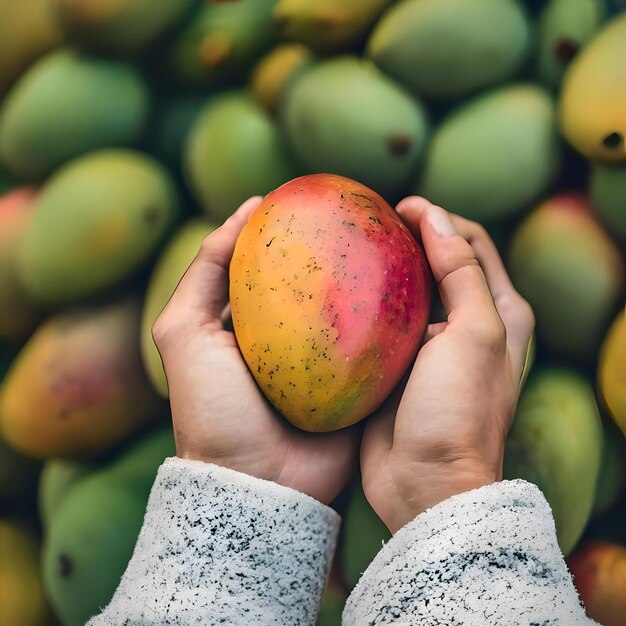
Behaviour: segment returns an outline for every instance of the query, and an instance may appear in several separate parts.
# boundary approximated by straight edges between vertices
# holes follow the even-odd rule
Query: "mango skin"
[[[603,343],[600,355],[598,372],[599,384],[599,391],[604,403],[613,419],[626,437],[626,311],[622,310],[612,325]]]
[[[20,282],[32,299],[50,305],[58,305],[76,301],[104,292],[121,283],[148,261],[178,216],[177,194],[169,174],[162,165],[147,155],[129,150],[118,149],[95,152],[70,162],[56,173],[43,188],[36,207],[36,216],[17,257]]]
[[[520,225],[514,234],[510,246],[508,268],[512,279],[518,289],[533,307],[536,318],[537,332],[550,350],[574,360],[585,361],[594,358],[624,285],[624,267],[619,251],[595,219],[587,199],[580,195],[568,194],[555,197],[538,206]]]
[[[373,412],[393,389],[416,354],[427,323],[431,301],[429,269],[424,254],[399,218],[379,195],[353,180],[323,173],[294,179],[268,195],[250,217],[238,239],[230,266],[230,299],[233,324],[239,346],[250,370],[266,397],[294,425],[306,431],[330,431],[350,426]]]
[[[626,167],[607,166],[595,163],[592,168],[589,193],[591,201],[597,213],[611,234],[618,240],[626,244]]]
[[[353,178],[385,195],[399,195],[417,168],[426,147],[428,136],[428,123],[426,113],[422,105],[368,61],[349,56],[324,61],[299,75],[287,89],[280,106],[279,119],[289,145],[308,172],[330,172]]]
[[[242,202],[254,195],[267,193],[292,178],[297,172],[281,141],[278,129],[272,119],[249,95],[242,92],[231,92],[212,98],[198,116],[189,133],[185,149],[185,174],[190,187],[212,221],[222,223],[235,211]]]
[[[574,372],[563,369],[537,371],[529,379],[521,395],[514,422],[507,440],[504,461],[504,478],[509,479],[520,478],[536,484],[543,492],[553,511],[559,544],[566,556],[576,545],[592,512],[596,486],[600,470],[603,437],[601,421],[593,390],[587,381]]]
[[[20,79],[7,96],[0,112],[0,160],[10,172],[26,180],[41,180],[64,162],[96,149],[124,145],[135,142],[148,116],[149,96],[146,85],[140,74],[129,65],[118,61],[86,57],[68,50],[60,50],[47,55],[30,68]]]
[[[529,22],[520,4],[514,0],[406,0],[391,7],[377,23],[367,43],[367,55],[387,74],[420,96],[440,100],[456,99],[495,85],[514,76],[527,56],[531,37]]]
[[[519,213],[545,191],[558,173],[561,157],[561,150],[555,122],[554,104],[548,92],[538,86],[527,84],[517,84],[484,93],[453,111],[441,124],[434,133],[422,175],[416,187],[417,192],[449,210],[473,220],[489,222],[506,218]]]
[[[156,319],[167,303],[177,286],[180,280],[199,251],[202,241],[215,227],[206,220],[201,218],[195,218],[182,225],[173,236],[161,255],[154,269],[149,281],[143,309],[141,327],[141,351],[143,363],[151,383],[159,395],[163,397],[168,397],[168,386],[160,355],[153,341],[151,329]]]
[[[7,442],[23,454],[37,458],[89,456],[104,452],[127,438],[155,420],[161,408],[146,379],[139,356],[139,328],[140,306],[136,299],[126,299],[112,304],[60,314],[47,320],[29,340],[12,364],[0,391],[0,431]]]
[[[626,57],[626,13],[622,13],[606,24],[571,64],[564,78],[560,97],[559,114],[562,133],[572,146],[590,159],[605,162],[626,162],[626,67],[622,60]]]

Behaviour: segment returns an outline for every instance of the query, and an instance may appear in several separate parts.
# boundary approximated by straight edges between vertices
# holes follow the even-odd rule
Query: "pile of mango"
[[[157,466],[174,452],[165,376],[149,330],[205,237],[251,195],[264,194],[301,173],[328,172],[348,176],[375,189],[391,203],[414,192],[485,225],[496,242],[517,287],[535,308],[537,324],[533,369],[524,388],[506,450],[505,478],[522,477],[538,484],[553,508],[559,540],[591,616],[607,626],[623,625],[626,606],[626,323],[625,311],[626,173],[626,2],[619,0],[0,0],[0,622],[9,626],[81,625],[109,601],[132,553]],[[318,624],[338,626],[345,597],[389,534],[368,505],[356,479],[334,504],[344,518],[340,546]]]

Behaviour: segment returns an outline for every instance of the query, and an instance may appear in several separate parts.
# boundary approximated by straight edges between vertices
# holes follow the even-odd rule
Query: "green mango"
[[[605,8],[602,0],[548,0],[540,15],[539,24],[539,46],[537,62],[537,71],[540,79],[546,84],[554,88],[558,87],[567,68],[574,57],[592,38],[600,27],[604,18]]]
[[[288,88],[281,103],[280,118],[288,143],[309,172],[325,172],[347,176],[373,188],[377,193],[398,195],[413,175],[426,148],[428,124],[424,107],[369,62],[353,57],[339,57],[320,63],[299,75]]]
[[[229,217],[243,201],[254,195],[265,194],[294,177],[297,173],[282,145],[277,128],[266,112],[247,93],[233,92],[217,96],[209,101],[196,120],[188,135],[185,151],[185,171],[188,182],[205,211],[215,222],[220,223]]]
[[[342,615],[346,600],[346,595],[344,591],[333,589],[327,589],[324,594],[321,601],[316,626],[341,626],[342,622]]]
[[[524,10],[516,0],[404,0],[391,7],[377,24],[367,44],[367,54],[383,71],[421,96],[441,100],[449,100],[468,95],[502,82],[514,76],[526,58],[530,42],[530,25]]]
[[[615,310],[624,282],[623,260],[615,246],[596,221],[586,198],[573,194],[554,197],[540,205],[521,223],[512,238],[508,261],[509,272],[517,288],[534,309],[538,334],[550,350],[566,357],[584,362],[595,358],[605,331]]]
[[[197,3],[197,0],[115,0],[52,0],[61,24],[69,39],[89,48],[116,53],[136,52],[151,43],[177,23],[186,12]]]
[[[162,253],[154,269],[149,282],[144,305],[141,328],[141,349],[144,366],[151,382],[156,391],[163,397],[168,397],[167,382],[163,368],[161,358],[152,338],[152,326],[172,295],[182,277],[198,252],[204,237],[216,227],[205,220],[200,218],[195,218],[182,225],[172,237],[169,243]]]
[[[504,478],[509,479],[520,478],[536,484],[542,491],[551,507],[554,516],[559,544],[565,556],[570,553],[578,541],[592,512],[602,453],[602,424],[592,388],[584,378],[567,369],[548,369],[532,374],[520,398],[515,419],[507,440],[504,461]]]
[[[121,62],[83,56],[68,50],[60,50],[47,55],[30,68],[20,79],[7,96],[0,112],[0,158],[4,166],[16,176],[30,180],[42,179],[65,161],[99,148],[130,144],[138,138],[148,115],[149,96],[146,84],[140,74],[131,66]]]
[[[594,502],[593,511],[596,516],[611,509],[618,501],[623,492],[626,481],[626,440],[616,425],[608,420],[603,422],[603,445],[602,458]]]
[[[118,149],[95,152],[72,161],[56,173],[44,186],[36,206],[36,215],[31,228],[25,238],[18,257],[18,268],[23,286],[31,297],[48,304],[60,304],[76,301],[116,286],[149,260],[177,217],[178,207],[175,189],[167,171],[151,157],[134,151]]]
[[[0,0],[0,93],[4,92],[9,86],[30,64],[42,55],[56,47],[62,42],[62,32],[53,7],[50,0]]]
[[[276,0],[238,0],[234,2],[206,2],[200,7],[187,26],[174,41],[171,53],[174,73],[182,80],[189,83],[214,83],[245,75],[256,59],[272,46],[277,38],[272,16]]]
[[[519,212],[546,190],[558,173],[561,159],[561,148],[556,130],[553,100],[543,88],[528,84],[519,84],[488,92],[463,105],[444,120],[434,134],[423,173],[416,190],[431,201],[465,217],[479,221],[501,220]]]
[[[98,613],[110,600],[131,557],[141,527],[150,490],[159,466],[174,450],[172,431],[168,429],[150,435],[109,465],[97,470],[75,482],[52,510],[47,529],[43,553],[43,574],[46,593],[64,626],[83,626],[90,617]]]
[[[0,508],[5,507],[12,511],[30,505],[37,488],[41,468],[41,464],[17,452],[0,438]]]
[[[393,0],[314,0],[279,0],[274,13],[274,17],[282,38],[301,42],[321,53],[335,52],[347,49],[360,40],[375,21]]]
[[[590,188],[590,198],[596,212],[614,237],[626,243],[626,167],[605,166],[600,164],[593,164],[592,169]]]

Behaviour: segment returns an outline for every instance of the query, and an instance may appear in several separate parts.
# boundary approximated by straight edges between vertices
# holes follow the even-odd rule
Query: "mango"
[[[29,0],[25,1],[5,0],[0,0],[0,93],[4,93],[7,88],[30,64],[42,55],[56,47],[62,42],[62,33],[54,9],[50,0]]]
[[[558,542],[565,556],[575,547],[591,514],[600,470],[603,437],[601,421],[593,390],[585,379],[568,369],[544,369],[531,375],[521,395],[514,422],[507,440],[504,461],[504,478],[509,479],[520,478],[536,484],[543,492],[554,513]]]
[[[527,55],[531,38],[529,22],[520,3],[515,0],[404,0],[393,5],[376,25],[367,43],[367,54],[383,71],[421,96],[439,100],[449,100],[466,96],[509,79],[516,74]]]
[[[132,151],[119,149],[96,152],[75,160],[58,171],[44,186],[36,206],[36,216],[25,238],[18,257],[19,276],[26,291],[34,299],[52,305],[73,302],[108,290],[124,281],[149,260],[177,217],[178,201],[173,182],[164,167],[147,155]]]
[[[534,308],[538,333],[550,350],[570,358],[582,361],[594,357],[611,316],[615,310],[624,282],[624,266],[618,250],[596,221],[586,198],[576,194],[565,194],[553,198],[541,204],[520,224],[511,241],[508,268],[515,285]]]
[[[155,420],[160,411],[160,404],[152,392],[143,370],[139,353],[139,333],[140,303],[133,298],[95,307],[62,313],[49,319],[35,332],[14,361],[0,389],[0,431],[7,442],[20,452],[36,458],[67,457],[94,455],[104,452],[127,438]]]
[[[66,161],[95,149],[132,143],[138,138],[148,115],[149,96],[145,82],[138,72],[129,65],[118,61],[87,57],[68,50],[60,50],[47,55],[30,68],[14,86],[4,101],[0,113],[0,158],[5,167],[16,176],[29,180],[41,180]]]
[[[611,422],[607,421],[603,426],[603,446],[601,466],[597,484],[593,511],[596,516],[609,510],[617,503],[624,489],[626,482],[626,442],[620,430]]]
[[[565,137],[574,148],[592,160],[617,163],[626,161],[626,65],[622,62],[626,55],[626,14],[619,14],[606,24],[571,64],[563,80],[559,104],[560,127]]]
[[[276,33],[272,18],[272,13],[277,0],[238,0],[234,2],[205,2],[200,6],[187,25],[174,41],[171,53],[174,73],[180,79],[190,84],[222,82],[246,73],[256,59],[269,49],[275,41]]]
[[[22,287],[18,276],[17,261],[19,251],[23,241],[34,219],[36,198],[36,189],[24,187],[16,190],[0,198],[0,340],[11,341],[18,341],[25,338],[34,328],[39,316],[38,308]]]
[[[541,13],[539,24],[539,51],[536,63],[538,76],[546,85],[553,87],[558,87],[567,68],[572,60],[585,45],[590,41],[601,26],[605,14],[604,0],[548,0]]]
[[[599,391],[604,403],[615,422],[626,436],[626,313],[623,309],[612,325],[603,343],[600,355],[598,371],[599,385]]]
[[[556,128],[553,102],[548,92],[538,86],[527,84],[518,84],[485,93],[463,105],[444,119],[434,134],[421,178],[415,189],[435,203],[473,220],[489,222],[506,218],[519,213],[548,188],[559,171],[561,150]]]
[[[280,118],[288,143],[309,172],[330,172],[353,178],[375,189],[382,194],[399,195],[414,173],[426,148],[428,127],[425,111],[421,104],[383,74],[370,62],[353,57],[338,57],[321,63],[301,74],[287,89],[280,107]]]
[[[139,51],[157,39],[179,21],[194,4],[195,0],[126,0],[52,0],[61,24],[69,39],[83,46],[107,52],[118,53],[130,53]]]
[[[233,324],[238,344],[251,372],[267,398],[293,425],[308,431],[330,431],[352,425],[373,412],[391,392],[415,356],[429,317],[431,298],[429,269],[423,252],[391,207],[377,193],[350,179],[328,174],[305,176],[291,181],[269,194],[249,218],[238,239],[230,266],[230,299]]]
[[[187,181],[203,208],[214,222],[221,223],[231,215],[243,201],[254,195],[265,194],[293,177],[296,173],[290,158],[284,149],[276,126],[265,111],[247,94],[239,92],[230,92],[211,99],[199,115],[189,133],[185,149],[185,170]]]
[[[319,52],[326,53],[347,49],[359,41],[384,10],[394,0],[317,0],[313,3],[309,0],[279,0],[274,12],[274,17],[282,38],[303,43]]]
[[[162,253],[156,265],[150,278],[144,304],[141,326],[141,353],[145,369],[154,388],[163,398],[168,396],[167,382],[160,355],[153,341],[151,330],[156,319],[167,303],[177,286],[180,280],[199,251],[202,241],[215,227],[206,220],[199,218],[195,218],[182,225],[174,235]]]
[[[0,520],[0,614],[4,626],[52,626],[52,616],[44,595],[39,566],[39,554],[40,548],[38,538],[32,530],[15,520],[4,518]]]
[[[590,185],[590,199],[599,217],[613,236],[626,244],[626,167],[605,166],[600,164],[593,164]]]
[[[567,562],[573,576],[575,584],[588,616],[604,626],[623,626],[626,612],[626,596],[623,591],[626,586],[626,547],[611,542],[595,540],[588,543],[583,547]]]
[[[171,430],[167,429],[149,435],[109,465],[95,471],[72,485],[50,517],[43,553],[43,573],[46,592],[56,612],[65,626],[83,626],[88,618],[98,613],[110,600],[131,557],[141,527],[150,490],[158,468],[165,458],[174,454],[174,442]]]

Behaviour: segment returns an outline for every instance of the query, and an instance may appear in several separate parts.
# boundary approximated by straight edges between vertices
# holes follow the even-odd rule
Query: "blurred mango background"
[[[504,477],[529,479],[541,487],[553,509],[559,538],[590,616],[607,626],[626,625],[626,349],[625,286],[626,218],[626,2],[619,0],[0,0],[0,625],[5,626],[80,626],[109,601],[132,553],[157,467],[175,452],[167,399],[167,383],[149,329],[206,236],[251,195],[266,193],[297,175],[324,171],[349,176],[375,189],[392,203],[413,192],[484,225],[496,241],[516,286],[532,305],[538,318],[531,369],[507,445]],[[320,626],[338,626],[345,598],[389,534],[366,502],[357,480],[334,504],[344,518],[340,546],[319,619]]]

